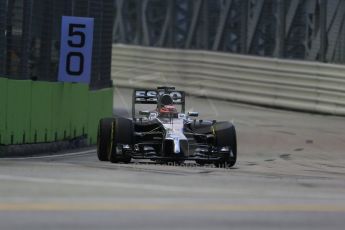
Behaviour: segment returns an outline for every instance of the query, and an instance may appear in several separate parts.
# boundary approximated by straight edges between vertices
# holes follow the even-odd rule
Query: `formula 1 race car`
[[[195,120],[198,116],[198,112],[189,112],[185,115],[185,93],[182,91],[178,91],[173,87],[158,87],[157,90],[138,89],[133,91],[132,112],[132,119],[122,117],[108,118],[104,118],[100,120],[99,124],[97,146],[97,153],[99,161],[109,161],[113,163],[123,162],[128,164],[132,159],[149,159],[158,162],[175,162],[181,163],[187,160],[194,160],[201,165],[212,163],[218,167],[231,167],[236,164],[237,154],[237,148],[236,133],[234,125],[227,121],[218,122],[214,120]],[[140,110],[137,115],[136,106],[150,105],[155,107],[151,110]]]

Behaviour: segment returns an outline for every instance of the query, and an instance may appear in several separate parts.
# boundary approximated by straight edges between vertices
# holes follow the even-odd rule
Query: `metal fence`
[[[114,0],[116,6],[113,43],[120,43],[169,48],[179,48],[209,50],[293,59],[300,59],[334,63],[345,63],[345,21],[345,0]]]
[[[0,75],[13,79],[28,79],[44,81],[57,81],[60,41],[61,16],[76,16],[91,17],[95,19],[92,67],[91,88],[95,89],[110,86],[110,70],[113,20],[114,4],[113,0],[0,0]]]

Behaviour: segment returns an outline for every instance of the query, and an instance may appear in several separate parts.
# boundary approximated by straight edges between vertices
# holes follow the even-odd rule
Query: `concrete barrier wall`
[[[340,115],[345,115],[345,66],[313,62],[285,60],[205,51],[200,51],[165,49],[122,45],[113,45],[112,76],[115,86],[132,88],[145,87],[153,88],[159,85],[173,85],[195,95],[254,104],[310,112]]]
[[[54,142],[57,141],[68,140],[85,135],[88,136],[89,143],[95,144],[97,135],[97,126],[100,118],[105,117],[112,116],[113,98],[113,89],[106,89],[95,91],[89,91],[88,85],[51,82],[41,82],[25,80],[11,80],[0,77],[0,145],[11,145]]]

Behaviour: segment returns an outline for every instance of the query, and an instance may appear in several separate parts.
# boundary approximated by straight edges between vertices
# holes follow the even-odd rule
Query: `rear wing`
[[[133,119],[135,116],[135,105],[138,104],[157,104],[158,100],[158,96],[164,94],[169,94],[172,98],[175,105],[181,105],[181,112],[184,113],[185,111],[185,92],[176,90],[175,89],[174,87],[158,87],[157,90],[147,89],[136,89],[133,91],[132,100],[132,113]]]

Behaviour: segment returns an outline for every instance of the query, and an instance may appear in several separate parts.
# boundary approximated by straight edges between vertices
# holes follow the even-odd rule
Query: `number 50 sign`
[[[90,83],[91,67],[92,53],[93,31],[94,18],[74,17],[64,16],[62,17],[61,40],[60,52],[59,71],[58,80],[64,82],[71,82]]]

